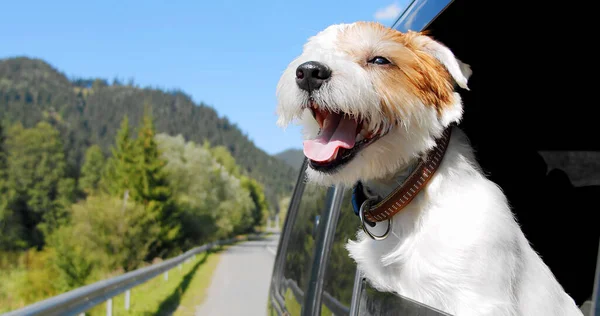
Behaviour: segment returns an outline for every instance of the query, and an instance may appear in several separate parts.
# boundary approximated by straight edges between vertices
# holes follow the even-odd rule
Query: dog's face
[[[325,185],[340,184],[351,186],[358,180],[365,181],[386,177],[434,145],[434,140],[450,123],[459,121],[462,115],[462,107],[459,95],[454,90],[454,84],[466,89],[470,71],[469,66],[458,61],[448,48],[426,36],[415,32],[401,33],[377,23],[358,22],[351,24],[332,25],[312,38],[304,45],[302,54],[292,62],[284,72],[277,87],[279,126],[285,126],[296,119],[303,126],[304,142],[304,154],[309,160],[308,176],[311,181]]]

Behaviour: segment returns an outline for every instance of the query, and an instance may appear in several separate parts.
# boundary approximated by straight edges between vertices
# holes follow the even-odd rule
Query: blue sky
[[[275,125],[275,88],[281,74],[288,63],[299,54],[306,39],[331,24],[362,20],[379,21],[389,26],[409,0],[287,1],[235,1],[227,0],[207,1],[203,0],[139,1],[40,1],[14,0],[3,2],[0,23],[0,58],[23,56],[42,58],[70,77],[100,77],[112,80],[115,76],[124,79],[134,78],[138,85],[182,90],[192,96],[194,100],[212,106],[239,126],[259,147],[272,154],[288,148],[302,148],[299,127],[290,127],[285,132]]]

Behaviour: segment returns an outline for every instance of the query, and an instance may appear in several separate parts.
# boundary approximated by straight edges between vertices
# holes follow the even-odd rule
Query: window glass
[[[437,15],[441,13],[446,6],[452,1],[448,0],[425,0],[423,1],[412,1],[395,26],[397,30],[404,32],[411,30],[419,31],[426,27]]]
[[[321,315],[348,315],[351,303],[356,267],[355,262],[350,258],[345,246],[349,239],[354,239],[360,223],[358,217],[354,214],[351,203],[351,190],[345,190],[344,196],[339,215],[333,242],[326,268],[324,277]]]
[[[327,200],[330,196],[328,189],[310,184],[306,184],[304,192],[300,202],[296,218],[292,225],[289,239],[283,264],[283,280],[281,280],[280,293],[283,297],[285,301],[285,307],[291,315],[300,315],[304,294],[306,292],[313,260],[314,256],[314,243],[317,232],[317,227],[327,206]]]

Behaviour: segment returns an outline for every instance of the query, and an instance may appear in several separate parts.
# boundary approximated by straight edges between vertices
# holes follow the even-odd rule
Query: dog
[[[309,39],[300,55],[286,67],[277,85],[277,124],[284,128],[294,121],[303,127],[304,153],[309,162],[306,172],[308,181],[323,186],[340,185],[353,188],[370,203],[356,206],[364,227],[346,247],[361,273],[375,289],[399,294],[453,315],[521,315],[525,316],[582,315],[572,298],[566,293],[523,234],[501,189],[484,175],[466,136],[457,126],[463,115],[463,105],[457,89],[469,90],[467,83],[472,72],[470,66],[456,58],[449,48],[422,32],[400,32],[373,21],[331,25]],[[387,203],[387,211],[372,215],[372,206]],[[404,199],[389,200],[399,190],[405,190]],[[415,186],[402,187],[407,181]]]

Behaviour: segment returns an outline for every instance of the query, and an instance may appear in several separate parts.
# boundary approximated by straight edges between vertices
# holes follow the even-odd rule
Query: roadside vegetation
[[[210,241],[255,232],[265,224],[269,209],[261,184],[244,173],[225,147],[187,141],[182,137],[156,133],[153,117],[148,109],[134,132],[126,115],[121,122],[110,155],[104,155],[98,145],[88,147],[78,178],[71,177],[59,131],[50,124],[42,121],[29,129],[18,123],[0,129],[0,312],[6,312],[96,281],[127,272],[178,255],[189,249]],[[170,308],[187,299],[180,287],[183,282],[193,283],[195,274],[206,274],[217,257],[213,254],[185,266],[178,281],[179,270],[175,269],[169,282],[157,285],[158,278],[133,290],[131,303],[151,310]],[[114,305],[121,304],[116,297]],[[164,305],[154,306],[162,301]]]

